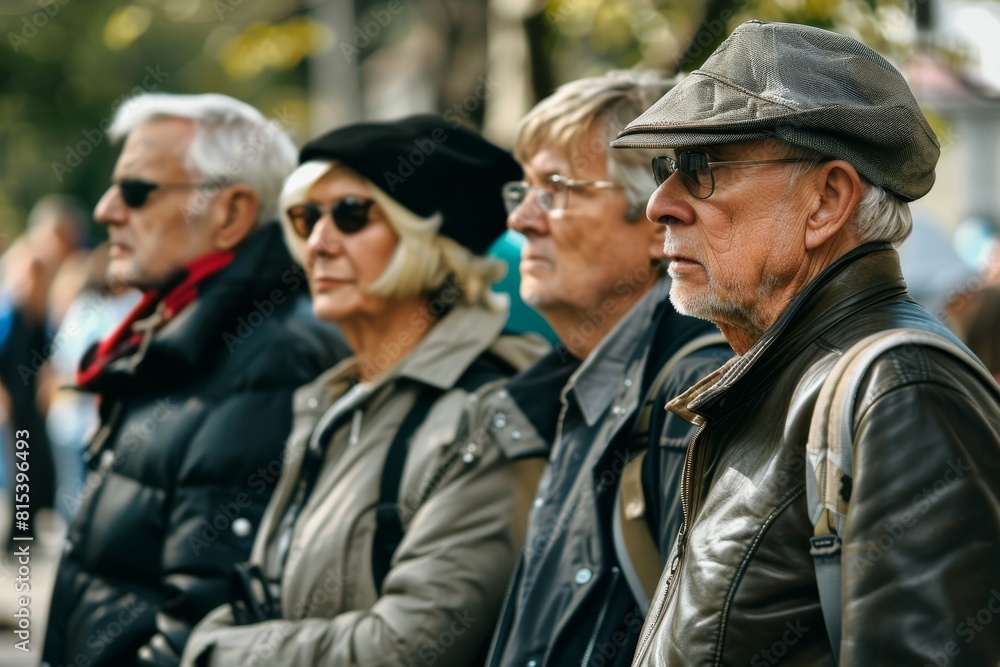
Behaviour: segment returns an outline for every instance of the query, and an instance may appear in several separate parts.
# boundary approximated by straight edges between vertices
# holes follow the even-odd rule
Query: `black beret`
[[[439,212],[443,219],[439,232],[478,254],[483,254],[506,229],[506,212],[501,193],[503,183],[522,179],[523,172],[510,153],[492,144],[476,132],[438,115],[417,115],[393,121],[365,122],[338,128],[307,143],[300,151],[299,164],[312,160],[338,160],[363,176],[409,210],[424,218]]]

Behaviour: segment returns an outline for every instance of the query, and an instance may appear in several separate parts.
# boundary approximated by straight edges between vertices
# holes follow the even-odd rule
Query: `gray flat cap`
[[[809,26],[751,21],[738,26],[705,62],[623,130],[611,145],[616,148],[672,148],[721,144],[776,138],[849,162],[863,176],[909,202],[926,194],[934,184],[934,170],[941,148],[902,75],[885,58],[853,38]]]

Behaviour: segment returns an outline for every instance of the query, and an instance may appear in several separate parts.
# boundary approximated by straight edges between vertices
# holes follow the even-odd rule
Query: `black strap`
[[[418,396],[396,433],[387,454],[381,476],[379,501],[376,507],[376,526],[373,540],[372,559],[372,571],[376,589],[381,596],[383,582],[390,568],[390,562],[404,535],[398,504],[404,468],[408,457],[410,441],[430,410],[443,393],[441,389],[427,385],[421,385]],[[509,363],[491,352],[487,351],[480,355],[458,380],[455,386],[471,393],[491,381],[509,376],[515,370]]]
[[[280,603],[274,597],[259,565],[249,562],[242,562],[233,565],[230,582],[230,599],[235,625],[246,625],[260,623],[281,617]]]
[[[408,454],[410,441],[419,426],[442,393],[439,388],[423,385],[415,401],[395,435],[386,456],[381,476],[379,502],[376,507],[376,526],[373,539],[372,562],[372,572],[377,591],[381,595],[383,582],[389,570],[391,559],[403,537],[403,529],[398,509],[398,498],[404,469]]]

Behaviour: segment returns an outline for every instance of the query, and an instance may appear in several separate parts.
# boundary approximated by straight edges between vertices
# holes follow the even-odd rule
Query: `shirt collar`
[[[572,394],[588,426],[593,426],[611,403],[613,398],[620,389],[620,379],[624,373],[627,365],[638,353],[645,354],[645,349],[640,349],[651,325],[656,306],[669,294],[670,280],[665,276],[658,279],[651,288],[619,321],[583,362],[580,367],[570,378],[563,392],[564,400]]]

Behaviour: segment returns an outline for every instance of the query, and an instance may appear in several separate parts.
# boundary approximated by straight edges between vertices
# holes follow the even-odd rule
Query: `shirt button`
[[[312,409],[317,407],[318,405],[318,399],[315,397],[309,397],[306,402],[307,406],[308,407]]]
[[[511,434],[511,438],[514,440],[519,440],[522,438],[522,434],[519,430],[514,430]]]
[[[588,568],[581,568],[576,572],[575,577],[575,582],[580,585],[584,585],[588,583],[592,578],[592,571]]]
[[[538,664],[536,660],[530,660],[526,663],[526,667],[537,667],[537,663]]]
[[[534,504],[533,502],[535,508],[539,508],[543,506],[545,501],[544,497],[538,497],[534,500]]]
[[[617,416],[624,414],[625,410],[623,407],[619,406],[614,406],[612,409],[612,413]]]
[[[630,387],[633,385],[633,381],[632,380],[627,378],[627,379],[624,380],[624,386],[626,387]]]
[[[494,427],[500,429],[504,428],[507,424],[507,418],[505,414],[501,412],[502,413],[498,413],[494,416],[493,423]]]
[[[252,524],[246,517],[239,517],[233,521],[232,526],[233,533],[238,537],[246,537],[250,535],[252,531]]]

